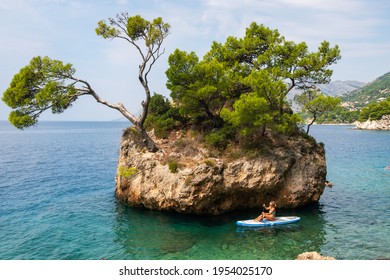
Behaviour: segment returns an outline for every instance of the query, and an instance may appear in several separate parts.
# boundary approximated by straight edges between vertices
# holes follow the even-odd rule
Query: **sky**
[[[168,56],[176,49],[195,52],[200,58],[209,50],[213,41],[224,43],[228,36],[243,37],[246,29],[253,21],[277,30],[288,40],[307,43],[311,51],[315,51],[321,42],[325,40],[340,47],[342,59],[332,67],[333,73],[332,81],[341,80],[355,80],[363,82],[369,82],[390,71],[390,1],[384,0],[164,0],[0,0],[0,97],[8,87],[14,75],[35,56],[47,56],[73,65],[77,71],[75,76],[88,81],[101,97],[112,103],[123,102],[130,112],[137,115],[141,108],[141,102],[145,96],[138,80],[138,66],[141,60],[139,56],[131,46],[119,40],[106,40],[96,35],[95,30],[98,21],[107,19],[123,12],[128,12],[130,16],[139,15],[149,20],[159,17],[171,25],[171,31],[164,44],[165,52],[155,64],[149,77],[151,91],[168,96],[165,72],[168,67]],[[40,120],[73,121],[108,121],[122,118],[121,113],[97,103],[89,96],[83,96],[77,100],[73,106],[62,114],[53,116],[50,112],[42,114]],[[10,109],[0,100],[0,120],[7,120]]]

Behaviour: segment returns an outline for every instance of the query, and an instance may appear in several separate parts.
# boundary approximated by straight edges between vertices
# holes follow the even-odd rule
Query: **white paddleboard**
[[[238,221],[235,223],[239,226],[252,227],[263,227],[267,226],[280,225],[292,223],[297,222],[300,220],[300,217],[294,216],[287,216],[283,217],[276,217],[276,219],[277,220],[273,221],[264,220],[257,222],[252,219],[253,220],[246,220]]]

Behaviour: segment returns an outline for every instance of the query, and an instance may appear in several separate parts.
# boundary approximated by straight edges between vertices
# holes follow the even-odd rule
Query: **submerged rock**
[[[307,252],[300,254],[297,256],[297,260],[335,260],[335,258],[327,256],[323,256],[321,255],[317,252]]]
[[[122,137],[121,148],[116,179],[116,195],[118,199],[133,207],[144,207],[149,209],[203,215],[217,215],[240,209],[256,208],[274,199],[279,208],[296,208],[318,201],[324,189],[326,174],[326,165],[324,148],[311,139],[301,137],[287,138],[275,142],[271,149],[267,146],[267,150],[256,155],[236,156],[232,155],[217,157],[211,154],[209,150],[201,146],[199,142],[186,136],[181,136],[179,132],[169,140],[158,140],[159,152],[151,153],[142,147],[127,131]]]

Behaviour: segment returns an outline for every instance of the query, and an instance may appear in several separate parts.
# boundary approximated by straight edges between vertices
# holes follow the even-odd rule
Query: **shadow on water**
[[[115,241],[123,246],[125,254],[124,258],[129,259],[161,259],[164,255],[177,252],[184,251],[191,247],[197,240],[195,233],[197,229],[193,226],[191,231],[189,226],[186,226],[187,222],[185,219],[180,219],[175,214],[171,214],[143,209],[131,208],[118,202],[117,207],[117,219],[114,230],[117,236]]]
[[[198,259],[202,260],[211,259],[295,259],[298,254],[307,251],[320,251],[325,239],[323,213],[320,205],[314,205],[303,209],[287,210],[279,210],[278,215],[283,216],[297,215],[301,217],[301,221],[295,224],[263,228],[251,229],[236,226],[236,221],[251,218],[259,214],[254,210],[241,211],[214,217],[204,217],[174,213],[169,213],[131,208],[118,202],[116,208],[116,222],[114,226],[115,242],[123,248],[123,255],[118,258],[125,259]]]

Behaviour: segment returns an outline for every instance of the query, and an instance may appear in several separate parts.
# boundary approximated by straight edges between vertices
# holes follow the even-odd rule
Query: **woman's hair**
[[[275,202],[276,201],[272,201],[271,200],[270,205],[273,205],[275,208],[277,206]]]

